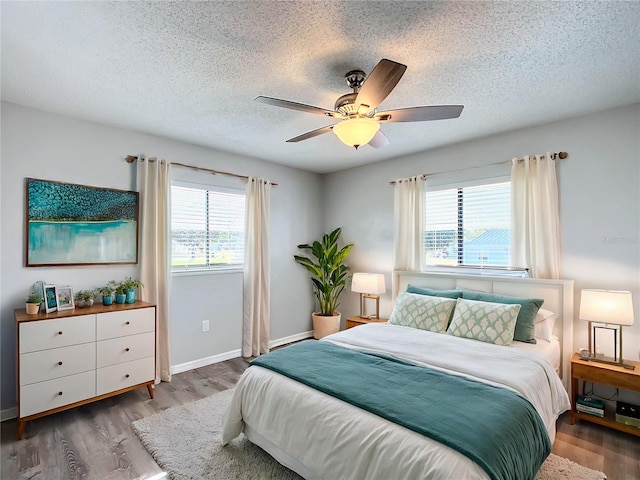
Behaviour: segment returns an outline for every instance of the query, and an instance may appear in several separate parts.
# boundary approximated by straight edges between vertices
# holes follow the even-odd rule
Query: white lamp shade
[[[631,292],[627,291],[597,290],[595,289],[583,289],[581,293],[580,316],[581,320],[596,322],[613,324],[625,326],[631,326],[634,322],[634,316],[632,298]]]
[[[358,293],[373,294],[377,295],[385,292],[385,282],[384,275],[380,274],[358,273],[354,273],[352,279],[352,286],[351,290]]]
[[[364,145],[370,142],[381,126],[378,121],[368,117],[357,117],[343,120],[333,126],[332,130],[342,142],[349,146],[359,146]]]

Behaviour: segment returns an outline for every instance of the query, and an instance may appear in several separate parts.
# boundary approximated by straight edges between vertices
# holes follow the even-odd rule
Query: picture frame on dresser
[[[75,308],[73,294],[73,290],[71,286],[55,286],[55,294],[57,305],[57,311],[71,310]]]
[[[44,289],[46,282],[42,281],[36,281],[33,285],[32,292],[41,296],[40,312],[44,312],[46,308],[46,303],[45,299],[46,299],[45,289]]]
[[[57,301],[57,297],[55,289],[55,285],[50,285],[52,284],[46,285],[45,283],[44,287],[44,296],[45,312],[50,313],[56,311],[58,306]]]

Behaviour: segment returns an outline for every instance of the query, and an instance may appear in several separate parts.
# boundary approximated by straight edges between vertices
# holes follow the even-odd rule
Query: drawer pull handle
[[[131,350],[127,347],[126,349],[125,347],[125,351],[128,352]]]
[[[130,376],[131,375],[127,374],[126,373],[125,378],[129,378]]]
[[[62,331],[58,331],[58,335],[62,335],[64,333]]]
[[[57,393],[59,394],[57,395],[62,396],[63,394],[63,392],[61,391]]]
[[[59,366],[63,365],[63,363],[64,362],[60,361],[57,363]]]
[[[126,320],[125,325],[129,325],[130,323],[131,322],[127,321]]]

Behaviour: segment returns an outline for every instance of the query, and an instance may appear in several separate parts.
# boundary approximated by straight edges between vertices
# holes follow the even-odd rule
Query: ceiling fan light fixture
[[[379,122],[372,118],[366,117],[356,117],[344,120],[334,125],[332,129],[338,138],[345,144],[357,148],[370,142],[380,128]]]

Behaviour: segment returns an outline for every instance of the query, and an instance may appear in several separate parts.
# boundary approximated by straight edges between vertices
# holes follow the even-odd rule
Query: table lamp
[[[360,318],[379,318],[379,294],[386,292],[384,275],[380,274],[360,273],[354,273],[352,279],[352,292],[360,293]],[[365,315],[365,298],[375,299],[376,305],[376,311],[375,315]]]
[[[631,292],[627,291],[599,290],[595,289],[583,289],[581,293],[580,314],[581,319],[589,322],[589,356],[582,359],[621,366],[628,369],[635,369],[635,365],[624,362],[622,351],[622,326],[631,326],[634,322],[634,316]],[[596,328],[605,328],[614,330],[614,358],[596,356]],[[619,341],[615,341],[618,330],[608,326],[603,327],[591,326],[593,322],[617,326],[619,330]],[[616,350],[619,343],[619,356]]]

